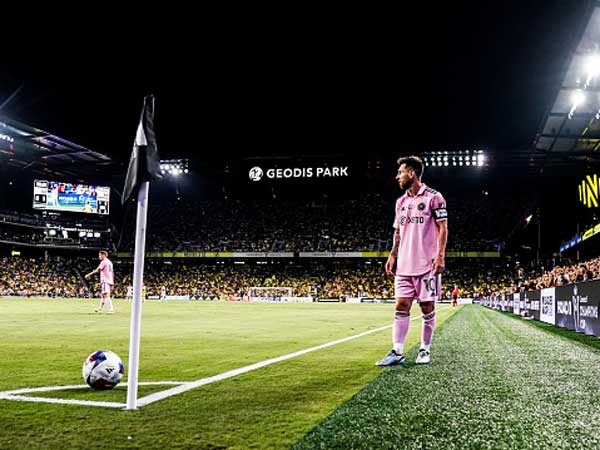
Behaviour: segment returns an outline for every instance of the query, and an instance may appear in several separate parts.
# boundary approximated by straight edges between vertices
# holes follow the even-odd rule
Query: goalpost
[[[263,299],[266,301],[279,301],[283,297],[293,298],[293,288],[289,287],[275,287],[255,286],[248,288],[249,297]]]

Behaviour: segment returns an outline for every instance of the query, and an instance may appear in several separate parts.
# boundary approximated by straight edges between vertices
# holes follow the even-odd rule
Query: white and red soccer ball
[[[122,379],[124,372],[124,366],[119,356],[113,352],[104,350],[94,352],[87,357],[83,364],[82,372],[84,381],[91,387],[95,389],[110,389],[116,386]]]

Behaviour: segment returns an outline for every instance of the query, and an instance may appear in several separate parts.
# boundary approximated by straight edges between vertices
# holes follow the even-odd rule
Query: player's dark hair
[[[108,257],[108,251],[102,250],[98,252],[101,254],[102,254],[106,257]]]
[[[400,167],[403,164],[405,164],[407,168],[414,170],[418,177],[421,177],[424,171],[424,166],[423,162],[420,157],[414,156],[410,156],[406,157],[401,157],[396,161]]]

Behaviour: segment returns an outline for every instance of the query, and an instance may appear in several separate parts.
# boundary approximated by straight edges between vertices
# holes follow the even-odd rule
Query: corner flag
[[[129,164],[122,196],[122,204],[125,204],[132,196],[136,195],[141,182],[161,179],[162,175],[160,169],[160,161],[154,133],[154,97],[150,95],[144,98],[144,103]]]
[[[144,105],[139,123],[126,177],[122,198],[123,205],[133,196],[137,196],[137,211],[134,256],[133,297],[131,311],[128,375],[127,402],[126,410],[137,409],[138,378],[141,327],[142,295],[148,201],[149,181],[161,178],[159,157],[154,132],[154,96],[145,96]]]

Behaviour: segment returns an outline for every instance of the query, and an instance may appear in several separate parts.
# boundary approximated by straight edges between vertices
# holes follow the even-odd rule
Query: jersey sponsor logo
[[[400,223],[402,226],[406,224],[423,224],[424,222],[424,217],[422,216],[409,217],[405,216],[401,216],[400,221]]]
[[[419,211],[423,211],[424,210],[426,205],[424,204],[426,203],[419,203],[418,208]]]

